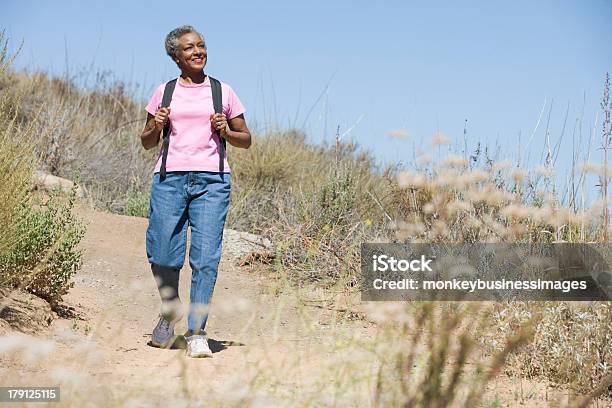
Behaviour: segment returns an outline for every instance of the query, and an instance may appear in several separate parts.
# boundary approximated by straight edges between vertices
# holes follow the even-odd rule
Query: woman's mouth
[[[194,58],[192,61],[196,63],[198,63],[198,64],[203,62],[203,58]]]

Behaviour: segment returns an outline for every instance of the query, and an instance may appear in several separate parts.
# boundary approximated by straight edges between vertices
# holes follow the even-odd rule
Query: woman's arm
[[[211,118],[211,122],[213,123],[213,127],[220,131],[221,136],[229,143],[235,147],[248,149],[251,144],[251,135],[247,125],[243,114],[240,115],[227,121],[224,114],[214,114]]]
[[[161,132],[163,129],[168,118],[170,112],[170,108],[162,108],[157,111],[155,116],[148,113],[147,120],[143,130],[141,134],[141,143],[146,150],[156,147],[159,141]]]

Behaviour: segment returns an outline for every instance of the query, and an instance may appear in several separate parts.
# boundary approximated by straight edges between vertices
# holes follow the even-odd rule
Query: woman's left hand
[[[228,123],[225,114],[222,114],[216,113],[210,116],[211,124],[212,128],[218,130],[221,136],[221,137],[225,137],[226,133],[228,129]]]

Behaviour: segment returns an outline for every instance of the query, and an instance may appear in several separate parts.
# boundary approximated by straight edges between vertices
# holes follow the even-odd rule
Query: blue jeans
[[[198,308],[209,305],[211,300],[217,277],[218,267],[221,255],[223,231],[230,200],[230,173],[225,173],[198,171],[182,171],[180,172],[168,172],[165,180],[161,181],[159,173],[154,174],[151,188],[149,224],[146,235],[146,249],[149,262],[160,267],[176,270],[178,286],[178,274],[184,263],[187,239],[187,226],[191,227],[191,238],[189,254],[189,261],[192,271],[190,294],[190,310],[188,320],[188,331],[196,333],[203,331],[208,317],[207,313],[198,312]]]

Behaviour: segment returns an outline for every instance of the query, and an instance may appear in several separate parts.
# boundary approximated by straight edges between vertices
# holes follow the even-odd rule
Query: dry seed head
[[[433,159],[431,155],[425,153],[420,155],[416,158],[417,163],[421,165],[426,165],[431,163]]]
[[[473,207],[471,203],[466,201],[458,200],[453,200],[447,204],[446,209],[449,214],[451,216],[459,212],[468,212],[473,211]]]
[[[544,222],[546,222],[546,219],[551,216],[550,211],[548,208],[540,208],[532,207],[531,210],[531,217],[534,221],[539,223]]]
[[[433,135],[432,140],[432,145],[436,146],[437,145],[451,145],[452,143],[451,139],[449,138],[441,132],[437,132]]]
[[[487,193],[484,200],[488,205],[498,207],[507,202],[510,202],[512,199],[512,195],[509,193],[502,190],[494,190]]]
[[[90,341],[81,341],[77,342],[76,346],[72,349],[73,353],[80,356],[81,361],[86,362],[89,364],[95,364],[104,361],[104,355],[101,350],[98,344],[93,341],[89,340]]]
[[[401,222],[395,224],[395,229],[397,238],[402,241],[406,240],[406,239],[424,234],[426,229],[424,224],[420,223],[421,222],[415,223],[411,223]]]
[[[206,304],[193,304],[191,308],[191,311],[195,317],[200,318],[202,318],[209,313],[210,307],[210,305]]]
[[[464,222],[467,227],[473,228],[477,229],[482,227],[484,225],[483,224],[478,218],[471,216],[472,217],[468,217]]]
[[[416,174],[408,172],[403,172],[398,175],[398,185],[402,188],[420,188],[424,187],[427,183],[426,178],[421,174]]]
[[[471,172],[470,171],[471,181],[473,183],[477,183],[485,181],[489,179],[490,175],[490,174],[482,170],[478,169]]]
[[[527,172],[519,168],[515,168],[511,173],[511,176],[515,183],[519,183],[523,181],[527,176]]]
[[[522,204],[508,204],[501,209],[500,212],[501,215],[508,218],[513,218],[519,220],[528,218],[530,214],[530,209]]]
[[[481,215],[481,219],[484,224],[488,226],[492,225],[495,223],[495,219],[489,214],[485,214],[487,213]]]
[[[81,374],[69,368],[65,367],[55,367],[51,372],[51,377],[57,381],[63,383],[78,384],[84,382]]]
[[[369,317],[374,321],[378,323],[382,323],[388,321],[392,317],[401,314],[405,314],[403,305],[399,302],[369,302],[364,308]]]
[[[587,163],[582,166],[582,170],[586,173],[590,173],[595,174],[599,176],[605,177],[607,176],[608,177],[612,176],[612,167],[607,167],[603,165],[599,165],[590,163]]]
[[[11,352],[16,349],[18,349],[22,342],[22,336],[9,335],[7,336],[0,337],[0,354],[7,354]]]
[[[393,138],[399,139],[402,140],[406,139],[409,137],[409,133],[407,130],[403,129],[399,129],[395,130],[392,130],[387,133],[387,135]]]
[[[412,223],[411,226],[414,232],[414,235],[420,235],[425,233],[426,229],[425,225],[422,223]]]
[[[558,210],[558,214],[559,218],[563,221],[564,224],[573,225],[575,225],[579,223],[581,218],[580,216],[574,213],[571,209],[563,207]]]
[[[471,202],[476,203],[485,202],[489,194],[489,189],[485,188],[479,188],[477,189],[471,189],[466,192],[466,196],[468,197]]]
[[[599,166],[595,164],[591,163],[585,163],[581,166],[581,170],[587,173],[596,173]]]
[[[454,184],[454,180],[456,176],[456,172],[449,170],[441,170],[431,181],[432,187],[445,187]]]
[[[163,299],[168,299],[173,297],[176,296],[176,290],[170,286],[162,286],[159,291],[162,298]]]
[[[528,231],[528,226],[524,224],[516,223],[514,223],[505,228],[503,235],[506,240],[507,241],[511,241],[512,238],[518,238],[524,236]]]
[[[462,188],[464,189],[471,185],[476,184],[483,181],[485,181],[490,177],[487,173],[480,170],[476,170],[468,172],[464,172],[458,175],[455,180],[457,188]]]
[[[471,184],[472,180],[470,173],[463,173],[458,176],[455,180],[455,187],[460,190],[464,190],[465,189]]]
[[[506,227],[500,223],[495,221],[494,221],[490,223],[489,222],[488,226],[492,232],[496,234],[498,236],[504,236],[506,231]]]
[[[536,168],[536,173],[548,178],[552,177],[554,174],[554,168],[547,166],[546,166],[541,165]]]
[[[446,224],[446,223],[441,220],[435,220],[432,225],[432,230],[435,236],[439,237],[444,238],[450,235],[450,230]]]
[[[184,312],[183,308],[184,306],[177,297],[176,299],[169,301],[164,301],[162,302],[161,311],[162,314],[168,314],[179,313]],[[174,290],[171,291],[174,292]]]
[[[460,156],[456,155],[450,155],[444,160],[443,164],[446,166],[451,167],[463,167],[467,166],[468,162],[468,160]]]
[[[431,214],[435,212],[435,205],[431,202],[427,202],[429,203],[424,204],[422,210],[424,214]]]
[[[497,172],[511,167],[512,163],[508,160],[505,160],[501,161],[493,163],[492,167],[492,171],[495,172]]]
[[[433,203],[436,208],[441,208],[445,205],[448,200],[449,196],[445,192],[441,192],[443,193],[438,194],[433,197],[431,202]]]
[[[51,356],[55,350],[56,345],[53,341],[41,339],[19,333],[6,336],[0,338],[0,354],[9,354],[14,355],[16,351],[21,351],[21,355],[27,363],[32,363],[44,356]]]
[[[132,291],[139,291],[143,289],[144,289],[144,285],[142,281],[140,280],[132,280],[129,286],[129,290]]]
[[[599,218],[604,209],[606,204],[604,200],[602,198],[598,198],[587,211],[585,214],[588,218],[594,221],[599,219]]]
[[[219,309],[227,313],[238,313],[247,312],[251,308],[251,304],[248,299],[240,297],[236,297],[232,298],[221,300],[218,304]]]

